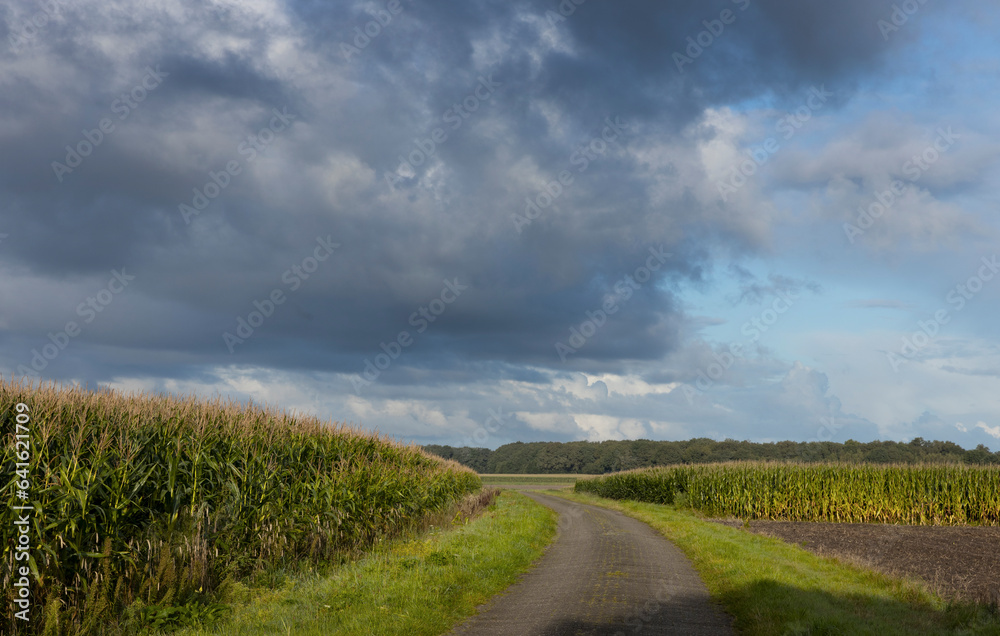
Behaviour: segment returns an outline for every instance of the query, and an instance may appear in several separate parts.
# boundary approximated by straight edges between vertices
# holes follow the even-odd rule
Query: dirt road
[[[451,632],[451,636],[627,636],[635,633],[644,636],[672,634],[698,636],[732,635],[731,618],[711,603],[702,582],[682,552],[647,525],[617,512],[538,493],[524,494],[560,513],[559,535],[535,567],[505,593],[480,608],[480,613]]]

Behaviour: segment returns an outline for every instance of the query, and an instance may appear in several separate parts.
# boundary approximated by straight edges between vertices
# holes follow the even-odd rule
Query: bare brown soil
[[[791,522],[756,520],[750,522],[750,531],[800,545],[817,554],[835,557],[894,576],[915,577],[923,580],[945,597],[988,603],[1000,603],[1000,527],[964,526],[924,526],[814,522]],[[741,520],[715,520],[734,527],[743,527]]]

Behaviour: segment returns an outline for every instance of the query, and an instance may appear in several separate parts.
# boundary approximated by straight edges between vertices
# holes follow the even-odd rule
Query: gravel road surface
[[[450,636],[577,636],[680,635],[701,636],[732,635],[731,618],[710,601],[708,593],[698,575],[682,552],[646,524],[617,512],[538,493],[524,493],[560,514],[559,535],[540,560],[518,583],[480,608],[480,613],[450,632]]]

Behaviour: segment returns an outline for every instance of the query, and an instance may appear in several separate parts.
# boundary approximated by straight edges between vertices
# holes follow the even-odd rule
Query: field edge
[[[742,634],[765,636],[775,634],[842,633],[888,636],[914,634],[1000,634],[1000,618],[995,609],[967,603],[948,602],[935,594],[928,585],[915,580],[893,577],[816,554],[774,538],[766,537],[703,520],[696,513],[665,505],[606,499],[590,494],[551,491],[554,496],[615,510],[644,522],[680,548],[692,562],[715,600],[735,618],[735,625]]]
[[[411,537],[388,542],[359,559],[337,567],[322,577],[292,577],[280,589],[252,590],[252,597],[236,608],[231,618],[207,628],[171,632],[175,636],[200,636],[215,635],[262,636],[279,632],[304,636],[369,634],[381,636],[438,636],[476,614],[479,607],[517,581],[533,565],[556,536],[557,514],[517,492],[503,491],[486,513],[458,527],[432,529]]]

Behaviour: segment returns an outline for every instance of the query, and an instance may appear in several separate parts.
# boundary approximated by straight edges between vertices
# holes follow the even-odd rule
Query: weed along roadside
[[[112,391],[89,392],[83,388],[0,380],[0,420],[4,433],[4,467],[14,466],[15,439],[30,450],[30,461],[17,475],[18,489],[32,508],[23,542],[30,547],[31,608],[26,622],[5,613],[0,632],[7,634],[127,634],[221,621],[245,590],[260,591],[302,572],[322,572],[446,513],[450,523],[470,494],[478,497],[482,480],[470,469],[375,434],[249,404]],[[504,536],[520,536],[525,555],[544,533],[545,517],[510,496],[509,517],[493,512],[497,524],[507,518]],[[14,606],[16,549],[5,540],[0,575],[6,609]],[[8,504],[0,512],[4,536],[25,513]],[[510,519],[523,519],[530,526],[531,538],[517,534]],[[319,602],[305,614],[322,610]]]
[[[473,614],[478,606],[507,589],[537,559],[556,534],[556,515],[549,509],[518,493],[503,492],[484,510],[472,519],[443,515],[438,524],[385,543],[357,559],[321,572],[283,572],[272,589],[238,589],[231,618],[211,628],[184,629],[175,636],[229,635],[258,636],[285,634],[316,636],[377,634],[387,636],[437,636]]]

